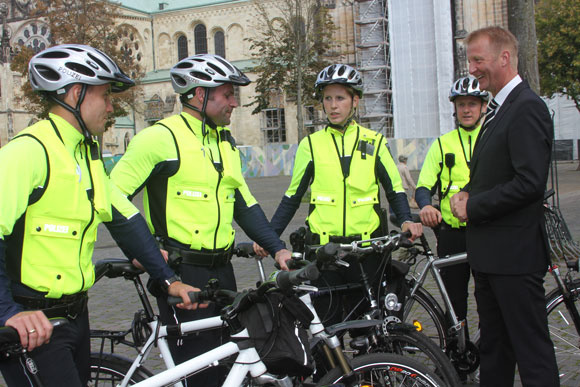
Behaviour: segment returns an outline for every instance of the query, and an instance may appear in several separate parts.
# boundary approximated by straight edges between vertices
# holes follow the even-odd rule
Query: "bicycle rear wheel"
[[[406,301],[403,318],[403,322],[416,325],[420,327],[420,332],[435,342],[440,348],[445,349],[447,341],[445,316],[443,311],[437,302],[429,292],[420,286],[414,296]]]
[[[392,354],[375,353],[360,356],[353,359],[352,363],[353,373],[353,377],[346,377],[339,368],[335,368],[328,373],[319,381],[318,386],[322,386],[348,381],[348,386],[397,386],[404,387],[427,386],[435,387],[438,386],[445,386],[438,377],[434,375],[420,364],[406,357]]]
[[[580,336],[564,300],[563,296],[560,289],[556,289],[547,294],[547,302],[548,324],[551,338],[554,345],[560,378],[560,382],[562,386],[580,386]],[[580,280],[577,279],[567,285],[573,297],[573,302],[577,310],[580,310]]]
[[[127,358],[114,354],[107,353],[103,354],[96,353],[92,353],[90,361],[90,376],[88,386],[93,387],[102,386],[117,386],[123,379],[132,365],[132,361]],[[135,384],[153,376],[153,373],[141,365],[132,376],[129,384]]]

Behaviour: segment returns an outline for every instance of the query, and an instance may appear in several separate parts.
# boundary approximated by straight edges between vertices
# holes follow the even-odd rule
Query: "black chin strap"
[[[215,130],[218,126],[207,116],[206,112],[207,103],[211,90],[210,88],[204,88],[205,94],[203,104],[201,110],[187,102],[188,100],[186,95],[181,102],[183,106],[184,106],[197,112],[201,114],[202,120],[202,136],[205,137],[206,135],[206,123],[211,128]]]
[[[77,103],[75,109],[63,101],[59,99],[52,92],[48,95],[50,99],[73,114],[73,115],[77,120],[87,143],[92,145],[93,141],[92,135],[89,131],[84,121],[81,116],[80,108],[84,100],[86,93],[87,89],[87,85],[83,83],[81,86],[81,92]]]

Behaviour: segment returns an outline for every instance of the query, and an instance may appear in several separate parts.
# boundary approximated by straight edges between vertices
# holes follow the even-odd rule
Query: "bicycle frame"
[[[436,257],[430,249],[426,251],[427,257],[427,262],[424,269],[416,279],[415,283],[410,292],[410,298],[407,302],[409,311],[414,303],[414,297],[420,287],[425,283],[427,275],[431,273],[437,285],[450,317],[452,324],[450,328],[450,333],[458,335],[458,348],[460,352],[466,351],[465,322],[459,320],[452,305],[449,295],[445,286],[439,269],[445,267],[467,262],[467,253],[462,253],[441,257]]]

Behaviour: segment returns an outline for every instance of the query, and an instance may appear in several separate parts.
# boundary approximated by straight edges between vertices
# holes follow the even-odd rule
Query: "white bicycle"
[[[143,343],[136,358],[132,361],[120,356],[103,353],[93,354],[91,381],[93,386],[163,386],[170,385],[181,386],[180,381],[188,376],[236,356],[223,385],[228,386],[254,386],[259,385],[282,386],[303,386],[326,385],[339,382],[349,386],[375,385],[402,386],[443,386],[442,382],[420,364],[410,359],[396,355],[379,353],[359,356],[351,360],[344,355],[341,344],[335,333],[339,330],[357,327],[362,323],[368,325],[381,323],[380,321],[358,322],[325,330],[312,305],[308,292],[313,290],[311,286],[304,287],[303,282],[317,277],[319,273],[315,263],[293,272],[275,272],[257,290],[238,293],[211,288],[199,293],[192,293],[195,302],[204,301],[223,301],[226,297],[231,304],[222,310],[221,316],[188,322],[169,327],[162,325],[153,313],[139,278],[140,272],[124,259],[101,261],[97,263],[98,276],[118,277],[123,276],[134,281],[146,311],[140,315],[147,328],[143,333],[149,337]],[[257,350],[252,344],[251,336],[239,320],[239,313],[253,303],[253,295],[267,290],[288,292],[293,289],[299,292],[299,297],[313,313],[314,317],[308,329],[311,335],[323,348],[328,361],[336,367],[315,383],[301,378],[269,373]],[[203,354],[178,365],[174,364],[166,339],[169,333],[183,335],[207,329],[222,329],[225,324],[231,331],[231,341]],[[154,345],[158,346],[166,365],[167,370],[152,376],[142,365]],[[122,333],[109,332],[109,337],[102,331],[91,336],[105,338],[119,337]]]

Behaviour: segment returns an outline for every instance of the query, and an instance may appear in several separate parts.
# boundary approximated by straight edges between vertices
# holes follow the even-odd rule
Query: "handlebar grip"
[[[409,248],[413,246],[413,242],[408,239],[409,238],[413,235],[412,234],[410,231],[406,231],[402,233],[401,232],[399,242],[399,246],[407,248]]]
[[[339,244],[331,242],[320,247],[316,251],[316,261],[323,263],[328,262],[334,260],[339,250]]]
[[[304,282],[310,280],[314,280],[318,278],[320,274],[319,270],[315,264],[310,264],[304,268],[294,271],[290,272],[284,271],[279,272],[276,277],[276,284],[279,289],[284,290],[289,290],[295,285],[299,285]]]
[[[203,291],[197,291],[199,292],[190,291],[192,292],[188,292],[189,297],[192,303],[198,303],[204,299],[203,294],[202,296]],[[174,306],[178,304],[183,302],[182,297],[168,296],[167,299],[168,304]]]
[[[237,244],[234,251],[234,254],[239,257],[247,257],[245,258],[253,257],[256,255],[254,251],[253,244],[252,242],[244,242]]]

